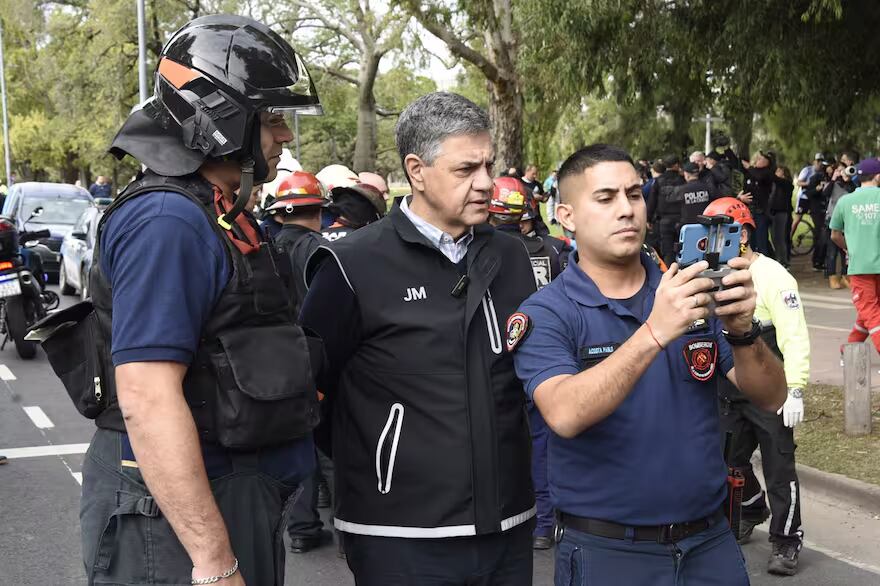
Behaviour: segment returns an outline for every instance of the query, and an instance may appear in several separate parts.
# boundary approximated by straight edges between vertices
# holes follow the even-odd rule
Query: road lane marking
[[[805,299],[804,304],[806,308],[818,309],[839,310],[850,310],[854,309],[852,305],[853,304],[841,305],[824,302],[814,301]]]
[[[12,372],[6,365],[0,364],[0,380],[6,381],[17,380],[17,378]]]
[[[842,328],[827,326],[808,324],[808,328],[830,331],[849,333],[851,329]]]
[[[82,485],[82,474],[81,472],[77,473],[71,472],[71,474],[76,481],[77,481],[79,485]]]
[[[818,545],[808,540],[804,540],[804,547],[823,554],[844,563],[869,572],[880,575],[880,567],[867,563],[856,560],[844,553]]]
[[[851,304],[851,299],[849,296],[845,297],[841,297],[830,293],[826,294],[822,293],[815,293],[800,291],[799,294],[804,299],[809,299],[821,301],[828,301],[834,303]]]
[[[0,454],[6,455],[8,459],[50,456],[57,456],[75,454],[85,454],[89,446],[88,442],[78,444],[66,444],[16,448],[4,448],[0,449]]]
[[[41,429],[47,429],[54,428],[54,424],[39,406],[27,406],[22,408],[36,426]]]

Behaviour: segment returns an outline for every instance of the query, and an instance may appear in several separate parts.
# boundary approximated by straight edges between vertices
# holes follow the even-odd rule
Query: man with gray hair
[[[715,189],[715,182],[711,170],[707,168],[706,164],[707,158],[704,152],[700,151],[695,151],[689,155],[689,161],[697,165],[699,169],[698,176],[698,180],[702,182],[709,187]]]
[[[334,404],[332,442],[336,471],[335,527],[343,533],[348,563],[359,586],[429,584],[507,586],[532,584],[532,532],[536,507],[530,477],[530,440],[521,383],[517,380],[504,331],[507,319],[517,321],[516,307],[536,289],[530,261],[522,242],[487,225],[495,153],[487,113],[461,95],[439,92],[420,97],[402,112],[396,128],[397,147],[413,193],[383,219],[316,251],[306,271],[310,286],[300,321],[323,338],[328,362],[319,378],[319,387]]]

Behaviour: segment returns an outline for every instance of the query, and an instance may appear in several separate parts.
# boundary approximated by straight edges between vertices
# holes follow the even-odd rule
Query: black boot
[[[744,544],[749,541],[755,527],[765,522],[770,517],[770,510],[765,506],[761,511],[759,516],[746,517],[744,512],[744,516],[740,522],[740,534],[738,540],[737,540],[739,544]]]
[[[802,547],[802,543],[798,541],[785,541],[783,542],[774,542],[772,553],[768,562],[768,572],[772,574],[783,575],[794,575],[797,571],[799,553]]]

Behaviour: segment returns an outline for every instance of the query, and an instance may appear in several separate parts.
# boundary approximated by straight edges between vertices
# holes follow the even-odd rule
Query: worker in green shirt
[[[862,343],[870,336],[876,349],[880,352],[880,186],[880,158],[870,158],[858,164],[858,176],[862,185],[851,193],[842,197],[835,208],[830,223],[832,241],[849,256],[848,272],[853,302],[857,312],[856,322],[848,338],[848,342]]]

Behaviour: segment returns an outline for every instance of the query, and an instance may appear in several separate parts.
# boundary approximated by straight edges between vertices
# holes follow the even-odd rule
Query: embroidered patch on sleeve
[[[510,316],[507,323],[506,348],[508,352],[513,352],[516,347],[526,338],[530,331],[531,327],[531,323],[529,318],[525,313],[517,312]]]
[[[784,303],[788,309],[795,310],[800,309],[801,303],[797,290],[787,290],[781,292],[782,299]]]
[[[715,372],[717,360],[717,346],[714,340],[704,339],[699,340],[695,340],[686,344],[683,350],[684,358],[692,377],[697,381],[704,382],[712,378]]]

